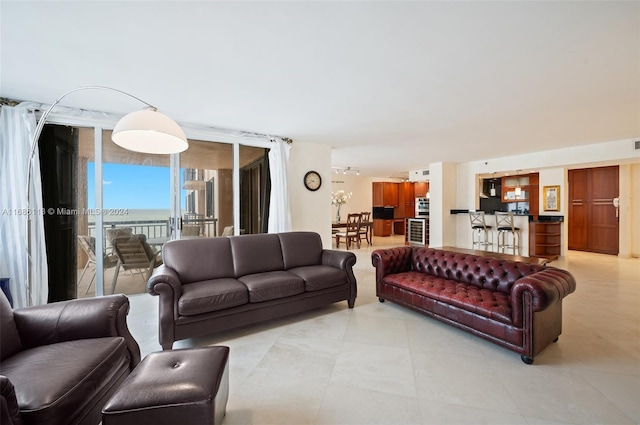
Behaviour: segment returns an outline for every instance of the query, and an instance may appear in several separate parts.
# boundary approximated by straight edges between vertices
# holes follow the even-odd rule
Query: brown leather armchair
[[[133,369],[140,361],[140,349],[127,327],[126,318],[129,311],[129,299],[123,295],[114,295],[102,297],[67,301],[13,310],[5,297],[0,294],[0,421],[3,425],[42,424],[52,425],[71,424],[100,424],[102,407]]]

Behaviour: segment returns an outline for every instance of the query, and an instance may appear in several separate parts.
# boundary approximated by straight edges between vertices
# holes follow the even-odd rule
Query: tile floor
[[[576,252],[550,265],[570,270],[577,279],[577,291],[564,300],[563,333],[558,341],[536,357],[534,365],[525,365],[517,354],[473,336],[388,302],[381,305],[375,296],[375,278],[370,259],[371,247],[354,250],[358,258],[355,268],[359,291],[355,309],[348,309],[345,302],[303,314],[205,338],[176,342],[174,348],[208,345],[227,345],[231,347],[230,370],[230,394],[224,425],[273,424],[350,424],[354,425],[385,424],[506,424],[515,425],[588,424],[640,424],[640,260]],[[143,356],[160,348],[157,339],[157,298],[147,294],[131,295],[130,329],[140,344]],[[374,238],[375,248],[402,245],[401,238]]]

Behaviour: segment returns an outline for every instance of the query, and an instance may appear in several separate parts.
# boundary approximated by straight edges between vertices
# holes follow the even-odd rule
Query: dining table
[[[369,221],[364,221],[360,223],[362,227],[366,226],[368,233],[368,240],[372,242],[371,243],[372,245],[373,238],[372,240],[373,232],[373,221],[371,220]],[[332,224],[332,231],[333,229],[337,229],[346,228],[347,224],[346,220],[345,222],[340,221],[340,222],[333,221]]]

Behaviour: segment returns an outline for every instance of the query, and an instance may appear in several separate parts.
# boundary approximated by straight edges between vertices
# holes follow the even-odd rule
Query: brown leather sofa
[[[309,310],[344,300],[353,308],[357,294],[356,281],[352,268],[356,261],[355,255],[349,252],[323,249],[320,235],[312,232],[287,232],[276,234],[261,234],[169,241],[162,247],[164,265],[155,270],[147,284],[147,292],[159,296],[159,340],[163,349],[171,349],[174,341],[213,333]]]
[[[13,310],[4,296],[0,294],[1,343],[0,348],[0,424],[5,425],[58,425],[67,424],[96,425],[100,423],[102,407],[123,381],[140,361],[139,346],[128,330],[126,319],[129,309],[129,301],[123,294],[96,298],[67,301]]]
[[[429,248],[405,246],[391,249],[377,250],[372,253],[372,262],[376,270],[376,293],[381,302],[389,300],[476,335],[521,354],[522,360],[528,364],[533,363],[534,356],[551,343],[557,341],[562,329],[562,299],[576,289],[576,282],[569,272],[557,268]]]

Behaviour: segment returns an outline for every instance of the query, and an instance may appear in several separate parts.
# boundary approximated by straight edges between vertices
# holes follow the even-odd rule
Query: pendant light
[[[515,198],[518,199],[521,197],[522,190],[520,186],[519,173],[520,170],[517,170],[516,182],[515,193]]]

